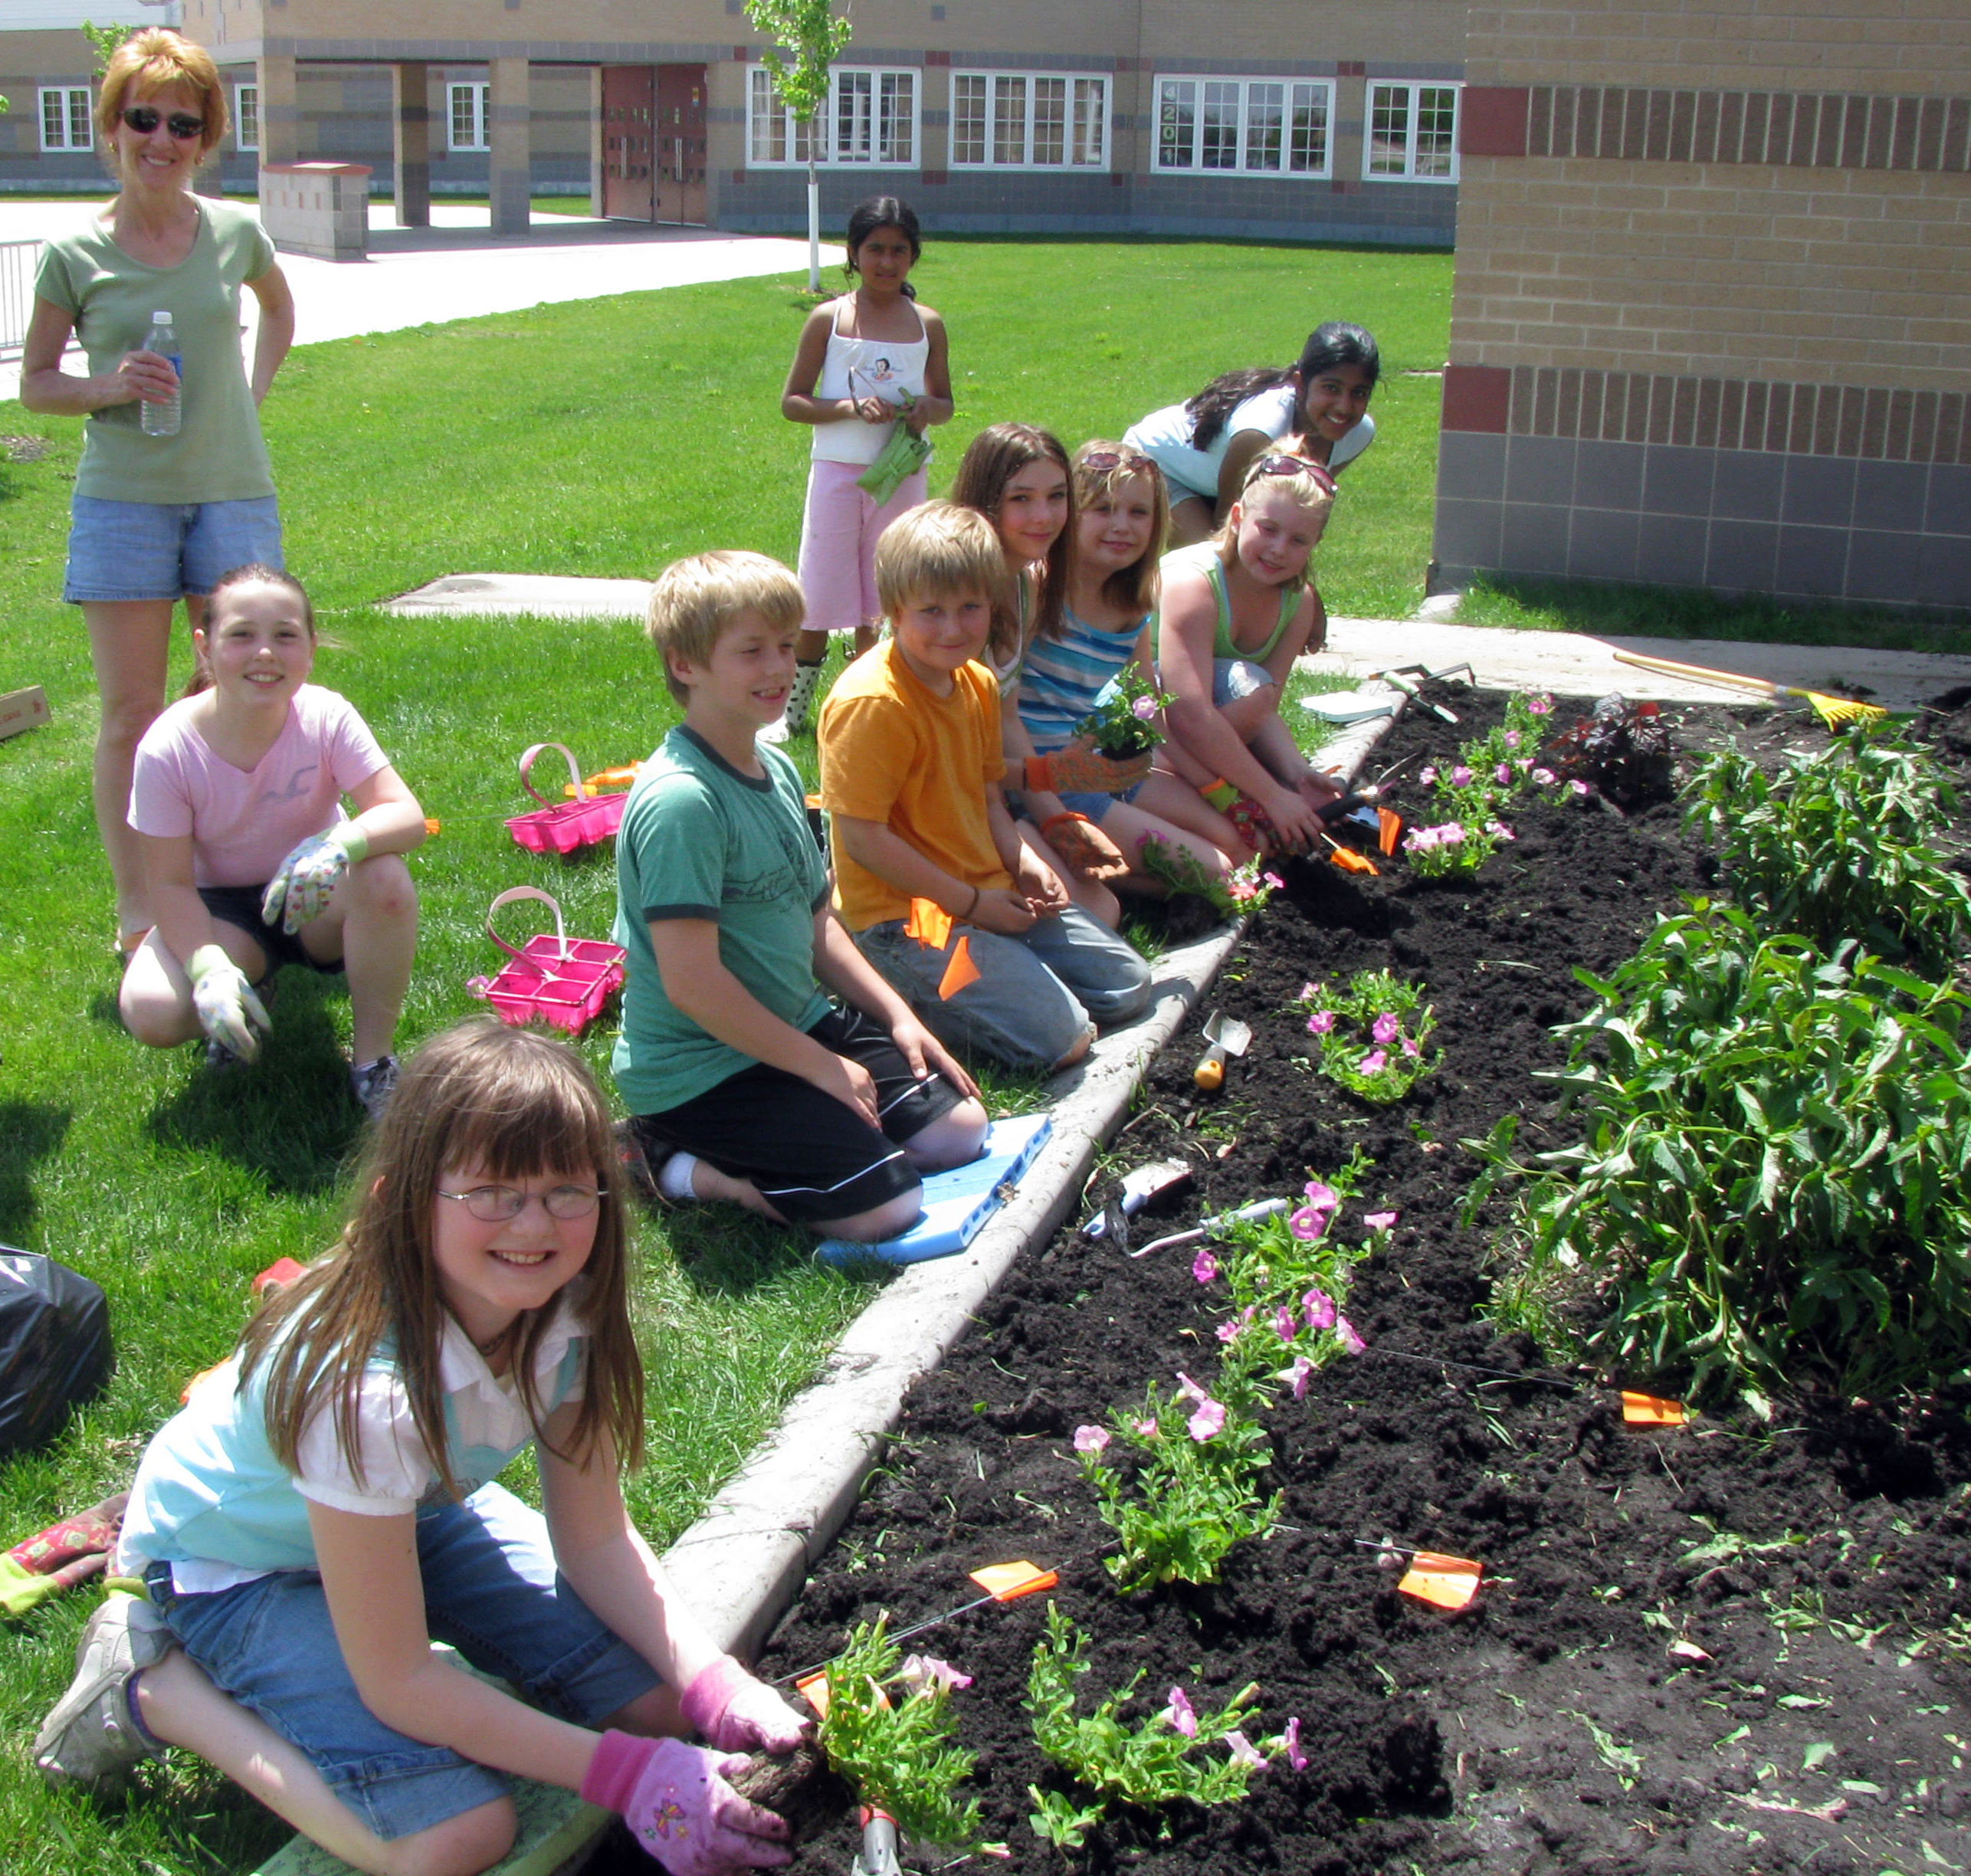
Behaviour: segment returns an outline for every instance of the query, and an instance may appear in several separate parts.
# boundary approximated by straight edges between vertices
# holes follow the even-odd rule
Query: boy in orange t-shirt
[[[1059,877],[1018,840],[999,783],[1003,769],[997,681],[977,659],[1005,579],[1003,551],[989,522],[972,510],[934,501],[905,514],[884,531],[876,550],[876,583],[893,634],[843,673],[822,710],[818,730],[823,805],[832,816],[838,913],[861,948],[939,1038],[1020,1068],[1061,1068],[1084,1054],[1097,1026],[1128,1022],[1146,1006],[1151,989],[1149,968],[1127,943],[1073,906]],[[954,956],[963,945],[971,969]]]

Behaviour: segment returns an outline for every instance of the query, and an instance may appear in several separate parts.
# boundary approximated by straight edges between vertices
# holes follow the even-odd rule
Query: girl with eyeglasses
[[[1028,644],[1017,688],[1017,711],[1036,751],[1048,756],[1073,742],[1080,724],[1127,667],[1133,665],[1153,691],[1156,684],[1151,639],[1159,589],[1159,558],[1169,517],[1164,478],[1148,457],[1117,443],[1096,439],[1077,451],[1071,468],[1074,512],[1061,631],[1054,637],[1037,635]],[[1212,780],[1179,747],[1166,743],[1165,763],[1120,794],[1061,789],[1055,817],[1041,825],[1043,835],[1057,838],[1062,820],[1091,823],[1130,861],[1130,872],[1114,881],[1117,890],[1161,894],[1166,887],[1140,861],[1146,840],[1183,851],[1206,874],[1225,875],[1254,856],[1230,822],[1202,798],[1196,785]]]
[[[1187,402],[1150,413],[1126,431],[1124,441],[1154,458],[1171,484],[1172,545],[1198,543],[1223,524],[1253,461],[1262,453],[1277,450],[1304,458],[1336,474],[1368,449],[1376,431],[1366,408],[1379,374],[1379,353],[1375,338],[1359,325],[1337,321],[1324,323],[1310,334],[1296,364],[1288,369],[1254,368],[1225,373]]]
[[[270,241],[251,208],[195,195],[195,177],[228,128],[224,88],[210,54],[169,29],[138,31],[111,56],[100,89],[95,119],[100,147],[117,178],[118,193],[76,230],[45,244],[22,356],[21,402],[30,411],[87,417],[63,597],[82,608],[102,707],[92,776],[96,815],[115,885],[120,948],[128,956],[155,920],[136,838],[124,822],[136,745],[163,705],[172,608],[182,598],[193,628],[218,575],[247,562],[281,565],[280,518],[257,412],[293,340],[294,303]],[[244,284],[260,302],[261,319],[251,379],[241,364],[239,288]],[[171,436],[144,433],[141,405],[167,402],[180,389],[181,427]],[[169,313],[183,367],[143,348],[158,311]],[[64,369],[63,355],[73,333],[86,353],[86,372]]]
[[[641,1457],[644,1387],[628,1312],[624,1203],[607,1110],[586,1066],[563,1043],[484,1018],[443,1032],[417,1051],[359,1173],[354,1209],[336,1246],[262,1306],[231,1359],[192,1385],[185,1407],[153,1438],[137,1471],[113,1565],[147,1595],[111,1594],[84,1631],[75,1682],[42,1727],[34,1756],[50,1783],[111,1791],[169,1744],[200,1755],[330,1853],[363,1871],[484,1870],[508,1854],[516,1832],[511,1776],[560,1785],[619,1813],[660,1865],[692,1874],[787,1862],[782,1821],[742,1800],[726,1782],[741,1751],[793,1750],[802,1720],[711,1642],[625,1513],[618,1469]],[[544,1516],[493,1481],[526,1448],[536,1455]],[[517,1697],[432,1651],[435,1639],[520,1691]]]
[[[1319,840],[1317,809],[1338,794],[1336,784],[1307,762],[1280,714],[1280,703],[1295,659],[1325,642],[1325,617],[1309,566],[1332,508],[1335,485],[1327,470],[1294,455],[1268,452],[1252,462],[1224,526],[1212,540],[1164,556],[1156,654],[1172,744],[1209,772],[1203,795],[1262,851],[1305,851]]]

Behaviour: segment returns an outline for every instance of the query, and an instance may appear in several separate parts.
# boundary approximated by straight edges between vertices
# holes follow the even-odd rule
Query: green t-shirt
[[[627,952],[621,1031],[615,1045],[612,1067],[626,1102],[634,1113],[663,1113],[704,1093],[753,1063],[680,1012],[665,994],[648,929],[649,922],[676,918],[716,920],[721,962],[765,1009],[805,1033],[828,1010],[813,972],[813,917],[829,896],[825,871],[806,816],[803,787],[792,762],[771,746],[759,749],[766,775],[759,780],[740,773],[688,728],[680,725],[643,767],[626,804],[617,844],[618,897],[614,938]]]
[[[274,494],[271,469],[241,354],[240,285],[264,275],[277,259],[272,243],[252,212],[242,205],[195,197],[201,224],[189,254],[175,267],[158,268],[136,261],[115,244],[107,226],[93,215],[74,232],[46,242],[36,277],[34,293],[71,315],[92,375],[108,375],[126,353],[143,348],[157,310],[169,310],[182,356],[181,428],[174,437],[145,435],[137,402],[106,408],[89,415],[76,493],[101,500],[175,504],[256,499]]]

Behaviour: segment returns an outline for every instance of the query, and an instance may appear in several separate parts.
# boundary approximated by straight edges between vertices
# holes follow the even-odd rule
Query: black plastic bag
[[[0,1245],[0,1455],[38,1445],[55,1432],[71,1407],[93,1396],[105,1384],[113,1365],[107,1300],[98,1286],[41,1254]]]

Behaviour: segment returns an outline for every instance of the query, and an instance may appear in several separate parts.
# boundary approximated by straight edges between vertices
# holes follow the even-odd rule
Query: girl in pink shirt
[[[139,837],[158,920],[125,971],[119,1009],[130,1032],[149,1045],[169,1048],[204,1033],[212,1065],[254,1059],[269,1018],[254,988],[284,962],[348,976],[353,1026],[353,1091],[373,1119],[387,1101],[397,1073],[392,1046],[410,973],[418,921],[415,891],[402,857],[425,838],[424,813],[353,708],[339,695],[308,684],[316,641],[312,608],[300,585],[286,573],[254,564],[221,576],[193,634],[199,665],[192,692],[157,717],[138,746],[127,821]]]

